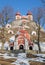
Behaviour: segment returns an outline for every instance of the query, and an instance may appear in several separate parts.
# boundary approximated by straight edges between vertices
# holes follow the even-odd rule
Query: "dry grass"
[[[45,63],[41,62],[31,61],[28,63],[31,65],[45,65]]]
[[[17,61],[16,60],[18,59],[12,58],[6,59],[2,57],[0,57],[0,64],[3,65],[14,65],[10,63]]]
[[[32,55],[34,54],[27,54],[27,56],[26,54],[27,58],[36,58],[37,56]]]

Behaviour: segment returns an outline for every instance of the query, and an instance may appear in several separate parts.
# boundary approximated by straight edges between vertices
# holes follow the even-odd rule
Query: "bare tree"
[[[3,16],[1,12],[0,15],[0,26],[4,25],[1,23],[3,23],[2,20]]]
[[[44,7],[45,5],[45,0],[41,0],[41,1],[43,5]]]
[[[14,17],[14,13],[13,8],[9,6],[10,7],[6,6],[5,6],[2,11],[3,18],[4,22],[4,25],[12,21]]]
[[[33,10],[34,15],[33,13],[34,19],[34,20],[38,26],[37,25],[38,29],[38,37],[37,41],[38,41],[39,52],[41,52],[40,46],[39,41],[40,43],[40,33],[41,25],[43,27],[45,23],[45,21],[43,21],[44,19],[44,9],[40,7]]]
[[[2,26],[1,32],[2,36],[3,37],[1,37],[4,42],[5,40],[4,32],[5,30],[5,25],[8,23],[12,22],[14,18],[14,13],[13,8],[9,6],[5,6],[2,10],[0,14],[0,26]]]

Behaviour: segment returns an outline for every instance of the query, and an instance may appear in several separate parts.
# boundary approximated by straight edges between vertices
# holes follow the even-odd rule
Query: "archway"
[[[10,50],[13,50],[13,47],[10,47]]]
[[[23,49],[22,50],[25,48],[23,47],[25,46],[21,45],[20,44],[19,49]]]
[[[29,48],[29,50],[32,50],[33,49],[31,45]]]

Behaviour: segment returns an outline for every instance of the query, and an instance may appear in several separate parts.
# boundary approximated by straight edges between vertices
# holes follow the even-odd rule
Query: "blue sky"
[[[14,10],[15,14],[17,11],[21,11],[19,12],[23,15],[26,15],[29,9],[31,12],[33,8],[42,7],[43,5],[41,2],[41,0],[0,0],[0,11],[2,11],[3,7],[7,6],[11,6]],[[44,25],[44,27],[45,27],[45,26]]]
[[[13,7],[15,12],[18,11],[22,12],[20,13],[24,15],[25,15],[29,9],[30,11],[34,8],[37,7],[41,7],[42,5],[41,1],[39,0],[0,0],[0,12],[2,10],[4,6],[9,6]]]

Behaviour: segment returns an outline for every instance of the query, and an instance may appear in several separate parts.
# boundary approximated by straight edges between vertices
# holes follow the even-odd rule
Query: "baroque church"
[[[34,47],[33,46],[33,41],[36,41],[38,36],[37,34],[39,33],[37,33],[38,29],[37,30],[38,25],[33,21],[33,16],[31,12],[29,10],[27,14],[22,16],[20,12],[16,12],[15,16],[15,20],[10,24],[8,24],[5,26],[7,34],[6,37],[7,35],[6,40],[9,41],[10,46],[9,44],[9,46],[14,48],[15,49],[19,49],[23,48],[26,49],[30,49],[30,46]],[[44,34],[42,27],[41,29],[41,36],[42,34],[43,32]],[[13,38],[13,36],[14,36],[14,37]]]

